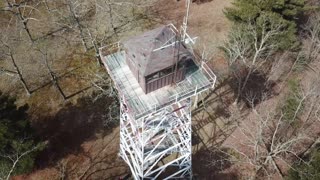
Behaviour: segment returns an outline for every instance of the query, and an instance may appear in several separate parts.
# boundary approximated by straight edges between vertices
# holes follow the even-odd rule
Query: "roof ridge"
[[[166,25],[164,25],[157,28],[158,29],[159,29],[154,38],[152,43],[152,47],[150,47],[150,52],[152,53],[148,53],[147,60],[148,61],[146,65],[145,70],[143,75],[145,76],[149,73],[147,73],[147,69],[148,69],[154,64],[151,62],[154,62],[150,59],[152,55],[152,54],[155,49],[159,48],[161,47],[156,47],[156,39],[161,39],[157,37],[161,36],[163,31],[167,28],[169,27]]]

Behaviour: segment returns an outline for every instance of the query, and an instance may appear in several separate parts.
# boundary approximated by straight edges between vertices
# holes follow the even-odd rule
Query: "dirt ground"
[[[26,95],[17,76],[0,73],[0,91],[17,97],[17,105],[28,104],[31,121],[40,137],[44,140],[49,140],[49,144],[43,152],[37,157],[34,171],[28,175],[14,177],[19,179],[116,179],[127,172],[127,168],[118,157],[119,137],[119,130],[116,123],[106,127],[104,122],[107,118],[110,103],[115,101],[107,97],[102,97],[93,103],[92,98],[93,88],[87,89],[90,85],[96,72],[100,72],[93,51],[84,52],[76,31],[69,29],[56,30],[56,24],[48,19],[57,17],[49,14],[43,5],[39,5],[35,15],[39,22],[31,22],[28,26],[34,38],[41,39],[31,43],[21,26],[21,21],[14,22],[15,17],[6,12],[0,11],[0,22],[1,38],[10,37],[21,40],[12,42],[14,57],[27,84],[33,92],[30,96]],[[113,10],[123,13],[121,17],[129,21],[117,29],[118,37],[111,37],[107,40],[114,41],[131,33],[141,32],[148,26],[143,17],[135,17],[128,15],[130,7],[115,6]],[[44,57],[38,50],[47,51],[48,63],[57,78],[59,84],[67,99],[63,99],[61,95],[51,81],[48,70],[45,65]],[[109,16],[105,16],[107,11],[97,11],[96,18],[102,21],[91,23],[93,26],[99,24],[99,30],[103,32],[109,32]],[[10,59],[1,53],[7,49],[3,48],[0,52],[0,66],[5,69],[14,70]],[[49,7],[54,7],[62,1],[49,1]],[[119,26],[119,19],[114,18],[115,25]],[[133,21],[135,18],[142,21]],[[135,12],[139,15],[143,12]],[[52,9],[51,13],[57,11]],[[130,16],[130,20],[125,16]]]
[[[83,97],[90,93],[83,93],[64,102],[53,86],[46,86],[43,91],[40,91],[34,94],[29,98],[24,95],[21,98],[21,102],[28,102],[32,108],[30,113],[35,117],[34,125],[40,134],[50,140],[49,148],[40,155],[37,163],[37,167],[33,173],[15,178],[20,179],[40,180],[45,179],[51,180],[60,179],[118,179],[118,177],[128,173],[128,168],[117,155],[119,144],[119,127],[109,127],[108,130],[103,129],[102,122],[104,118],[104,113],[108,104],[109,99],[104,99],[94,103]],[[216,74],[222,75],[226,73],[226,63],[217,51],[217,47],[223,43],[230,26],[223,13],[223,9],[231,4],[231,0],[211,0],[200,3],[192,3],[190,11],[188,31],[191,36],[198,37],[196,46],[199,51],[205,51]],[[211,179],[210,172],[211,174],[212,168],[206,169],[206,162],[203,162],[207,155],[202,149],[203,142],[209,142],[213,135],[218,136],[219,131],[212,131],[216,124],[225,124],[225,117],[229,115],[219,107],[213,106],[209,113],[200,109],[200,113],[195,113],[194,120],[194,124],[197,134],[194,141],[195,148],[194,155],[194,172],[197,177],[201,179]],[[151,13],[155,20],[151,25],[144,25],[148,28],[157,26],[163,24],[173,23],[178,26],[182,22],[185,11],[185,1],[167,0],[159,0],[152,9]],[[80,69],[66,76],[61,82],[67,94],[75,93],[75,89],[79,89],[86,87],[86,83],[77,78],[86,69]],[[18,82],[12,83],[10,77],[5,77],[3,82],[10,83],[10,86],[1,85],[7,91],[15,90],[15,86]],[[67,56],[60,57],[62,63],[79,57],[84,55],[74,56],[71,50]],[[216,112],[217,108],[220,113],[217,118],[221,120],[208,122],[212,112]],[[123,37],[139,33],[137,29],[135,32],[123,33]],[[229,89],[220,89],[219,93],[230,93]],[[43,82],[49,78],[45,71],[41,71],[44,75]],[[213,102],[217,100],[215,95],[209,101]],[[59,40],[56,45],[63,50],[64,46],[59,46]],[[227,97],[223,102],[231,102]],[[85,66],[85,59],[80,65]],[[230,172],[230,179],[235,176]],[[40,112],[45,114],[45,116],[39,116]],[[221,175],[215,175],[215,177],[226,177]],[[70,88],[75,85],[80,85],[76,88]],[[78,65],[70,65],[71,69]],[[44,96],[48,97],[44,102],[43,98]],[[20,89],[18,93],[23,94]],[[128,30],[131,27],[124,27]],[[40,65],[39,69],[44,67]],[[143,28],[139,29],[142,32]],[[30,81],[32,84],[32,77]]]
[[[90,138],[93,140],[87,140],[81,144],[80,148],[82,149],[81,152],[75,152],[69,153],[63,157],[63,159],[59,161],[55,167],[49,167],[38,170],[31,174],[22,178],[27,179],[33,180],[48,179],[113,179],[117,179],[122,176],[126,175],[128,172],[127,166],[123,162],[118,156],[119,136],[119,129],[115,128],[109,135],[103,136],[94,136]]]

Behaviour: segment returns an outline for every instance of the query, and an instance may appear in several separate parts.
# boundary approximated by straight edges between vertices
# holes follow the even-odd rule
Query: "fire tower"
[[[191,133],[191,111],[192,97],[214,86],[216,79],[215,75],[204,61],[193,53],[192,45],[194,44],[194,40],[186,33],[187,25],[187,18],[185,18],[183,25],[179,32],[172,24],[149,31],[140,36],[134,37],[130,41],[119,42],[100,48],[100,57],[114,83],[117,90],[120,101],[120,152],[119,154],[128,165],[134,179],[192,179],[192,163],[191,158],[192,154]],[[189,10],[190,1],[186,1]]]

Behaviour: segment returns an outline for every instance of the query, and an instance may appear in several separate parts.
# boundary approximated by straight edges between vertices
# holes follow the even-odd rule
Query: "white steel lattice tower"
[[[204,91],[214,87],[216,76],[210,69],[205,62],[201,61],[197,58],[194,58],[194,65],[187,70],[184,80],[173,85],[167,86],[147,94],[144,93],[126,63],[126,54],[120,42],[112,45],[100,48],[100,55],[104,64],[116,87],[120,101],[120,155],[130,168],[132,175],[135,179],[187,179],[192,177],[191,154],[191,150],[192,146],[191,141],[191,98]]]
[[[169,167],[173,167],[174,172],[168,173],[167,179],[170,178],[191,178],[191,110],[190,112],[191,102],[189,98],[179,102],[173,106],[169,106],[155,113],[150,114],[146,117],[135,120],[130,118],[125,101],[122,97],[121,102],[120,137],[120,155],[130,167],[132,174],[135,179],[153,179],[157,178]],[[175,156],[166,160],[163,159],[169,155],[173,155]]]

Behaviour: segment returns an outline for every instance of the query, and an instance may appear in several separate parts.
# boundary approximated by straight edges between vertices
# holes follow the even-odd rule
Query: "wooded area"
[[[127,175],[129,171],[123,162],[117,157],[119,133],[119,113],[118,100],[110,78],[101,64],[98,48],[118,41],[170,22],[180,26],[184,12],[184,2],[173,0],[107,0],[103,1],[73,0],[5,0],[0,3],[0,179],[9,179],[14,177],[41,179],[114,179]],[[320,148],[320,2],[316,0],[268,0],[264,1],[252,0],[215,0],[211,1],[195,1],[191,6],[189,27],[190,33],[200,39],[195,49],[210,65],[218,77],[218,83],[214,89],[199,96],[193,110],[193,173],[195,179],[319,179]]]

